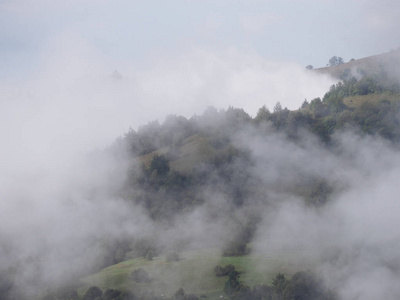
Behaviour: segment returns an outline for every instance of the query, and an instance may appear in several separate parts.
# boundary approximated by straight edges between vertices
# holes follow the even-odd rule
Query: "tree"
[[[307,64],[306,69],[311,70],[314,68],[312,65],[308,65]]]
[[[269,120],[271,113],[268,108],[264,105],[259,109],[255,118],[255,120],[257,123],[261,123],[261,122]]]
[[[91,286],[84,295],[83,300],[96,300],[94,299],[98,298],[102,297],[102,290],[96,286]]]
[[[272,283],[274,288],[275,293],[280,297],[282,297],[288,283],[288,282],[283,274],[279,273],[273,281]]]
[[[165,156],[166,155],[161,155],[155,154],[150,164],[150,173],[154,171],[156,171],[158,175],[163,176],[161,175],[165,175],[170,171],[169,162]]]
[[[278,101],[275,105],[273,109],[274,114],[275,113],[278,113],[282,111],[283,109],[281,103]]]
[[[246,254],[247,246],[246,242],[241,240],[242,239],[238,238],[236,239],[231,241],[223,248],[222,253],[223,256],[235,256],[242,255]]]
[[[222,267],[218,265],[214,267],[214,274],[218,277],[220,277],[228,275],[231,272],[236,270],[232,264],[229,264],[224,267]]]
[[[225,294],[230,295],[234,294],[239,289],[240,285],[239,279],[240,277],[239,272],[238,272],[234,270],[229,273],[228,281],[225,283],[224,290]]]
[[[286,126],[287,119],[289,115],[290,111],[285,107],[286,108],[282,108],[282,106],[280,102],[277,102],[273,109],[273,113],[270,118],[275,128],[279,130],[282,129]]]
[[[329,64],[327,65],[331,66],[334,66],[339,65],[344,63],[344,62],[343,58],[335,56],[331,57],[329,60]]]
[[[148,261],[152,261],[153,259],[153,257],[152,250],[148,250],[146,254],[145,259]]]
[[[122,296],[122,292],[118,290],[110,289],[108,289],[103,293],[102,300],[117,300],[122,299],[121,294]]]
[[[300,108],[303,109],[303,110],[308,108],[309,106],[309,101],[308,103],[307,99],[305,99],[302,104]]]
[[[322,101],[319,97],[314,99],[310,102],[310,103],[309,107],[314,116],[318,118],[326,116],[329,114],[329,109]]]
[[[143,283],[151,281],[151,280],[148,274],[144,269],[140,268],[135,270],[131,273],[131,277],[134,281],[139,283]]]

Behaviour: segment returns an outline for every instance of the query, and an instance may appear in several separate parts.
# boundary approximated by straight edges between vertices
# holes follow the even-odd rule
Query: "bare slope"
[[[384,69],[387,74],[400,79],[400,72],[398,67],[400,66],[400,47],[399,49],[390,51],[390,52],[367,57],[355,60],[350,61],[346,63],[334,66],[319,68],[315,69],[314,71],[324,74],[328,74],[336,78],[340,79],[347,75],[355,76],[370,75],[379,75]]]

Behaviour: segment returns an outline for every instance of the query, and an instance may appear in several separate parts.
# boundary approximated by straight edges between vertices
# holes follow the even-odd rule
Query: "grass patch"
[[[165,256],[156,257],[151,261],[147,261],[142,258],[133,259],[108,267],[93,275],[87,277],[82,280],[83,286],[79,289],[79,293],[83,295],[90,286],[95,285],[99,287],[103,290],[109,288],[127,291],[132,291],[137,295],[147,294],[150,291],[157,295],[163,294],[170,297],[181,287],[185,289],[186,293],[204,294],[208,294],[220,289],[221,282],[215,282],[212,267],[218,263],[219,257],[215,249],[205,250],[188,251],[180,254],[180,260],[176,262],[166,262]],[[149,275],[152,281],[145,283],[138,283],[130,278],[130,273],[139,268],[143,268]]]
[[[222,257],[220,249],[202,249],[187,251],[180,253],[181,260],[174,262],[166,262],[165,256],[155,257],[153,261],[147,261],[143,258],[131,259],[106,268],[95,274],[82,279],[82,285],[78,292],[82,296],[89,287],[95,285],[104,290],[108,288],[134,292],[138,296],[151,292],[155,296],[163,294],[169,298],[181,287],[188,293],[207,296],[207,299],[218,299],[223,293],[224,285],[228,276],[216,277],[213,270],[216,265],[232,264],[240,274],[240,280],[251,287],[258,284],[271,284],[277,273],[283,273],[288,276],[300,270],[306,270],[308,266],[290,263],[290,253],[282,253],[273,257],[263,254],[250,254],[242,256]],[[145,269],[151,279],[151,282],[139,283],[130,278],[130,273],[139,268]]]
[[[400,99],[400,93],[373,93],[375,94],[361,95],[353,96],[344,98],[343,101],[345,105],[352,108],[356,108],[360,106],[363,102],[377,103],[383,100],[387,100],[391,102],[399,101]]]
[[[179,158],[171,162],[170,165],[172,169],[181,172],[185,172],[189,171],[196,165],[201,162],[205,162],[210,160],[214,156],[216,152],[214,148],[210,144],[207,138],[203,137],[199,134],[196,134],[184,140],[179,150],[180,154]]]

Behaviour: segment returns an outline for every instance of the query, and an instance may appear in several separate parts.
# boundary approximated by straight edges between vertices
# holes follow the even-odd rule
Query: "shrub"
[[[239,290],[240,286],[239,278],[240,276],[238,272],[237,271],[233,271],[229,273],[229,277],[227,282],[225,283],[224,290],[225,294],[229,296],[232,295]]]
[[[177,291],[176,291],[172,299],[175,300],[198,300],[199,298],[193,294],[186,294],[183,288],[181,288]]]
[[[122,299],[121,294],[122,296],[122,292],[118,290],[110,289],[108,289],[103,293],[102,300],[111,300]]]
[[[83,300],[96,300],[94,299],[98,298],[102,297],[102,290],[96,286],[91,286],[84,295]]]
[[[145,259],[148,261],[152,261],[153,259],[153,257],[152,250],[148,250],[146,253]]]
[[[226,276],[230,274],[229,273],[235,270],[234,266],[230,264],[227,265],[223,267],[219,266],[218,265],[214,267],[214,274],[218,277]]]
[[[134,281],[139,283],[143,283],[151,281],[151,280],[148,274],[144,269],[140,268],[136,270],[135,270],[131,273],[131,277]]]
[[[246,243],[244,242],[236,241],[232,241],[223,249],[222,254],[224,256],[238,256],[246,254],[247,249],[246,247]]]

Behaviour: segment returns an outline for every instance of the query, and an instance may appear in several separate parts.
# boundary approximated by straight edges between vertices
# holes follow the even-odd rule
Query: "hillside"
[[[162,123],[154,121],[126,133],[105,150],[88,155],[84,169],[95,174],[96,180],[79,180],[83,174],[76,173],[80,188],[79,194],[69,193],[65,197],[65,211],[73,210],[85,205],[89,208],[80,217],[91,225],[95,234],[72,239],[68,249],[60,249],[51,257],[53,263],[43,266],[47,245],[38,241],[42,253],[31,254],[0,272],[0,295],[5,299],[28,299],[32,295],[41,300],[69,299],[100,300],[166,299],[177,300],[218,299],[222,298],[250,300],[275,299],[356,299],[366,286],[354,283],[365,278],[367,269],[373,274],[380,274],[389,265],[390,274],[385,279],[385,289],[391,290],[392,282],[400,278],[397,249],[398,238],[392,229],[397,224],[398,214],[391,214],[398,206],[397,182],[400,171],[400,86],[392,69],[384,68],[399,51],[316,71],[336,73],[342,80],[330,88],[323,97],[304,101],[297,110],[290,110],[278,102],[271,110],[263,106],[253,118],[244,109],[231,107],[221,111],[211,106],[201,114],[188,118],[171,114]],[[359,76],[343,76],[351,66]],[[59,255],[61,250],[68,252],[66,261],[61,262]],[[45,276],[37,278],[40,268],[46,268]]]
[[[352,60],[346,63],[340,64],[338,65],[314,69],[314,71],[323,74],[328,74],[335,78],[340,79],[348,78],[350,76],[354,76],[360,78],[363,76],[382,76],[383,73],[388,74],[391,78],[395,77],[400,78],[400,73],[399,69],[400,65],[400,47],[399,49],[393,50],[387,53],[375,55],[359,59]],[[386,74],[385,79],[388,79]]]
[[[195,294],[207,299],[220,299],[228,276],[217,277],[213,270],[215,266],[233,265],[240,275],[241,281],[250,286],[267,284],[271,285],[276,275],[280,273],[284,274],[289,278],[299,270],[310,268],[311,264],[292,264],[287,261],[292,253],[282,253],[278,256],[272,257],[265,254],[251,254],[233,257],[221,257],[220,250],[209,248],[181,252],[179,261],[170,262],[166,261],[165,256],[155,257],[151,262],[141,258],[131,259],[106,268],[95,274],[82,279],[83,285],[78,289],[82,296],[90,286],[97,286],[104,290],[110,288],[120,290],[133,290],[138,297],[145,297],[151,294],[158,296],[163,295],[167,298],[172,297],[176,291],[182,288],[189,294]],[[152,280],[139,283],[132,279],[131,273],[140,268],[144,269]]]

